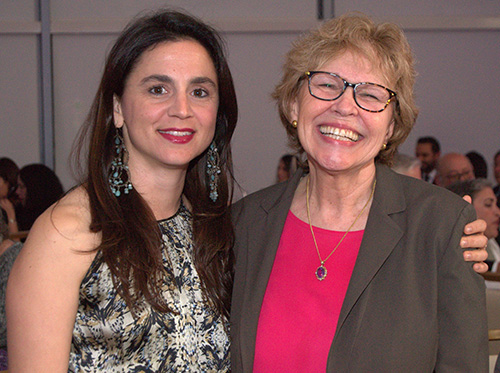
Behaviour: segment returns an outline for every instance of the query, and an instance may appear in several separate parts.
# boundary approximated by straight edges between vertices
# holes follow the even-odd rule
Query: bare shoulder
[[[19,263],[35,261],[41,265],[50,264],[53,269],[63,271],[77,271],[82,277],[90,265],[95,255],[94,249],[100,244],[100,235],[89,231],[90,217],[90,212],[88,198],[84,188],[80,187],[71,192],[44,212],[36,221],[31,230],[20,254]]]
[[[7,289],[6,308],[8,322],[9,370],[18,371],[33,371],[42,366],[48,371],[67,371],[72,332],[79,303],[79,288],[95,256],[95,248],[99,245],[100,236],[89,231],[90,216],[89,203],[84,188],[77,188],[47,210],[35,222],[22,249],[15,262],[9,277]]]

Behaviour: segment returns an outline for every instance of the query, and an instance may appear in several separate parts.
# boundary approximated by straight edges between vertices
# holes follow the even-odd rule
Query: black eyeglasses
[[[336,74],[322,71],[309,71],[305,73],[308,79],[308,85],[310,94],[315,98],[326,101],[333,101],[339,98],[345,91],[348,87],[352,87],[354,92],[354,99],[357,105],[363,110],[371,112],[382,112],[396,96],[395,92],[379,84],[367,82],[355,83],[357,84],[350,83]]]

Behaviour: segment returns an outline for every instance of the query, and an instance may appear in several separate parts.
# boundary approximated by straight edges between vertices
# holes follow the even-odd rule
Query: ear
[[[124,120],[122,112],[121,102],[119,98],[115,95],[113,95],[113,115],[114,123],[116,128],[120,128],[124,125]]]
[[[394,131],[394,126],[395,122],[393,118],[389,124],[386,134],[385,138],[384,143],[388,143],[388,142],[392,136]]]
[[[298,120],[299,114],[299,106],[297,97],[295,97],[291,102],[289,106],[289,121],[291,122],[294,120]]]

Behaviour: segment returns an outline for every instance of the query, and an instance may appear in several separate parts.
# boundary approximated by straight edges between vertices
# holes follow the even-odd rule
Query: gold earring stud
[[[293,128],[297,128],[298,124],[297,120],[293,120],[291,123],[291,124]]]
[[[386,149],[387,148],[387,144],[385,143],[383,143],[381,149],[382,151]]]

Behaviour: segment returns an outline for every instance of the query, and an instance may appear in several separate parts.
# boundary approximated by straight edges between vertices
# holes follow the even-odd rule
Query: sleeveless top
[[[179,210],[173,217],[158,222],[164,239],[162,250],[164,267],[167,274],[162,286],[162,292],[167,300],[169,308],[175,312],[160,313],[143,301],[137,311],[136,320],[132,316],[130,310],[114,288],[110,269],[97,255],[84,278],[80,287],[80,300],[73,332],[69,364],[69,372],[152,372],[175,371],[222,372],[230,370],[229,343],[227,332],[228,326],[227,321],[215,313],[203,298],[200,280],[192,260],[192,215],[182,204]]]

